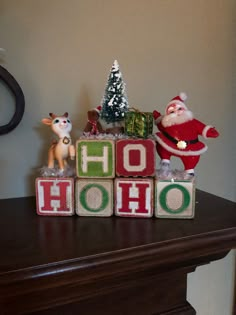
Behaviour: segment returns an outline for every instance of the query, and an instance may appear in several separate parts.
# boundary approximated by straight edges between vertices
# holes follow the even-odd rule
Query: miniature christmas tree
[[[129,107],[127,97],[125,91],[125,84],[123,81],[122,75],[117,60],[115,60],[112,67],[109,75],[108,80],[103,99],[102,104],[101,118],[105,120],[106,123],[113,123],[123,121],[125,116],[125,112],[127,112]]]

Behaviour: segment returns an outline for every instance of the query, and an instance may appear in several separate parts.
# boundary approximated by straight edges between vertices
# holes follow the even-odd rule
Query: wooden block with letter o
[[[83,179],[77,178],[76,181],[75,189],[76,211],[77,215],[82,216],[94,216],[107,217],[113,214],[113,179]]]
[[[38,215],[59,216],[70,216],[74,214],[74,178],[64,178],[44,177],[40,177],[36,179],[36,197],[37,213]]]
[[[114,178],[115,174],[114,148],[115,144],[113,140],[96,140],[79,139],[76,143],[76,164],[77,176],[81,178]]]
[[[169,218],[190,219],[194,218],[195,202],[195,183],[194,179],[190,180],[177,180],[173,181],[167,180],[161,180],[157,179],[155,185],[156,185],[155,216],[159,218]]]
[[[116,145],[116,175],[118,176],[133,177],[131,176],[137,177],[135,176],[144,177],[150,177],[155,175],[155,142],[150,139],[120,139],[122,140],[117,140]]]
[[[115,215],[120,216],[129,217],[144,218],[148,218],[153,216],[153,178],[119,178],[117,177],[114,182],[114,199],[115,205],[114,207],[115,211]]]

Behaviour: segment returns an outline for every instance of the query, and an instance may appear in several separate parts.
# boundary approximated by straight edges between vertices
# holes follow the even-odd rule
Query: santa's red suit
[[[180,158],[184,164],[185,172],[194,173],[194,169],[199,161],[200,155],[207,150],[207,146],[199,140],[198,136],[202,136],[205,138],[216,137],[220,134],[212,126],[206,125],[198,120],[194,119],[190,114],[189,118],[185,118],[183,122],[179,123],[178,120],[181,120],[181,115],[185,115],[186,112],[191,113],[187,108],[184,102],[187,96],[183,93],[171,100],[166,109],[166,115],[163,116],[155,110],[153,113],[154,119],[159,131],[155,135],[157,143],[157,151],[161,159],[165,161],[169,161],[172,155]],[[168,114],[171,118],[171,114],[176,119],[174,123],[168,123]]]

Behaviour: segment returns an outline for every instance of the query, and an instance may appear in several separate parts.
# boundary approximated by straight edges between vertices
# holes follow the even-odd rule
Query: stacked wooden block
[[[177,181],[161,180],[155,177],[156,169],[155,141],[149,139],[133,139],[129,139],[111,140],[79,139],[76,144],[76,179],[70,178],[49,178],[41,177],[36,179],[37,214],[42,215],[72,215],[75,213],[79,216],[93,216],[108,217],[114,214],[117,216],[126,217],[149,218],[153,216],[160,218],[194,218],[194,198],[195,194],[194,181]]]

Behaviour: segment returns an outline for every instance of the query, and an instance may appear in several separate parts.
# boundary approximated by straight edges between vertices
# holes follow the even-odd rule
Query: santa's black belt
[[[180,149],[184,149],[188,146],[186,145],[197,143],[199,141],[198,138],[191,140],[178,140],[168,134],[167,132],[163,131],[162,130],[163,135],[169,140],[175,144],[176,144],[176,146]]]

